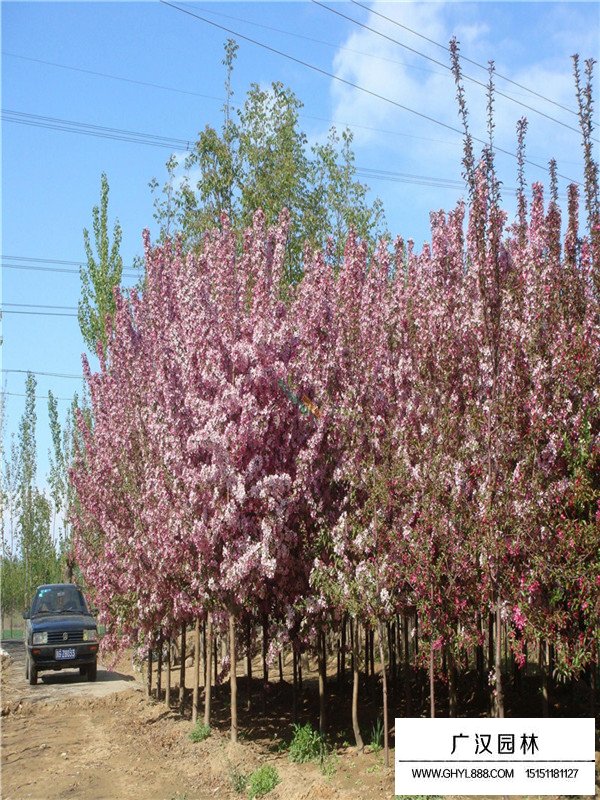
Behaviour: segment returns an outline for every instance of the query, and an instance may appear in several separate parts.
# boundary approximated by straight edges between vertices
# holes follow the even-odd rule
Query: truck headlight
[[[83,641],[96,641],[97,639],[97,630],[95,629],[85,629],[83,632]]]
[[[33,632],[32,645],[42,645],[47,644],[48,640],[48,632]]]

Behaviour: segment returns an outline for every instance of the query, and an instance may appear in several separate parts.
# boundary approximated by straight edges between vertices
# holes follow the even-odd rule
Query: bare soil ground
[[[25,679],[23,646],[21,642],[3,643],[11,658],[2,660],[2,748],[1,797],[5,800],[131,800],[198,800],[243,798],[232,788],[235,774],[248,774],[261,764],[272,764],[278,771],[282,782],[267,796],[271,800],[376,800],[393,798],[393,769],[384,768],[382,753],[358,753],[341,740],[340,730],[348,730],[345,719],[338,731],[338,746],[331,759],[332,775],[324,776],[317,764],[290,764],[287,753],[276,750],[280,739],[289,739],[290,721],[283,711],[290,703],[287,684],[273,684],[267,716],[246,709],[246,698],[240,686],[240,742],[232,746],[228,734],[227,686],[221,687],[214,695],[214,730],[207,740],[196,744],[187,738],[192,727],[189,697],[182,717],[177,710],[145,697],[142,675],[133,672],[128,653],[109,671],[104,664],[99,666],[97,683],[89,683],[75,671],[43,673],[37,686],[31,688]],[[302,713],[312,716],[315,700],[308,674]],[[330,714],[343,717],[335,696],[331,697]],[[252,706],[260,711],[261,699],[256,688]],[[192,668],[187,669],[186,684],[192,685]],[[173,703],[177,703],[177,691],[173,689]]]

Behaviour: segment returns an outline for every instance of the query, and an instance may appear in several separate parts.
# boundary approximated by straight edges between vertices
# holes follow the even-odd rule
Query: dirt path
[[[60,798],[75,798],[79,800],[127,800],[138,797],[160,800],[204,800],[218,796],[218,785],[201,788],[197,777],[179,766],[172,747],[182,736],[171,730],[172,725],[151,727],[161,719],[164,708],[146,704],[141,686],[133,676],[99,667],[97,682],[89,683],[75,671],[42,674],[37,686],[30,687],[25,678],[24,651],[22,644],[3,642],[3,649],[9,652],[12,661],[2,671],[2,795],[5,800],[54,800]]]
[[[241,742],[233,746],[228,739],[227,722],[222,720],[205,741],[195,744],[187,738],[192,727],[188,715],[184,718],[161,703],[146,700],[140,676],[131,674],[129,657],[118,663],[116,671],[99,668],[97,683],[89,683],[76,672],[44,673],[37,686],[30,687],[25,678],[23,644],[3,642],[3,647],[11,653],[11,659],[2,659],[2,763],[0,796],[5,800],[214,800],[241,800],[248,795],[234,792],[234,775],[246,775],[265,763],[274,765],[282,781],[268,796],[269,800],[389,800],[393,797],[393,769],[384,769],[382,754],[362,753],[342,746],[331,758],[332,773],[325,777],[315,763],[298,765],[290,763],[285,752],[276,752],[275,741],[253,731],[247,719],[241,729]]]
[[[149,702],[145,697],[141,682],[127,672],[128,660],[121,662],[117,673],[99,669],[97,683],[88,683],[76,671],[44,674],[36,687],[30,687],[25,679],[23,645],[3,642],[3,647],[11,653],[11,661],[2,668],[2,799],[7,800],[115,800],[178,800],[239,799],[245,795],[234,793],[232,779],[235,773],[248,774],[261,764],[272,763],[280,773],[283,782],[268,796],[273,800],[353,800],[391,796],[391,777],[368,773],[370,788],[377,791],[357,794],[351,785],[362,782],[359,773],[373,765],[366,760],[357,773],[356,763],[349,768],[345,787],[332,785],[312,763],[301,767],[289,763],[285,754],[270,753],[264,744],[249,742],[231,745],[225,732],[216,731],[204,742],[196,745],[189,740],[190,721],[168,711],[162,703]]]

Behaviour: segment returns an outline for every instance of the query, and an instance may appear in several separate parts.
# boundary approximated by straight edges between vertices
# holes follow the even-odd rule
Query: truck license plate
[[[55,660],[61,660],[74,659],[76,656],[76,652],[75,648],[67,648],[63,649],[55,649]]]

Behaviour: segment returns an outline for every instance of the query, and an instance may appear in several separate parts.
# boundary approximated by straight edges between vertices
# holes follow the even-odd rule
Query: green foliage
[[[2,562],[2,577],[3,581],[2,608],[3,613],[27,607],[38,584],[58,581],[60,574],[60,567],[50,530],[51,511],[49,501],[36,485],[36,424],[37,420],[35,404],[36,380],[33,374],[29,373],[26,380],[25,410],[21,419],[18,432],[18,444],[11,448],[10,475],[3,481],[3,502],[6,495],[11,517],[11,542],[3,541]]]
[[[210,726],[199,721],[198,721],[192,730],[189,735],[190,740],[195,743],[199,743],[209,737],[211,733],[211,729]]]
[[[69,471],[72,465],[75,447],[75,439],[77,432],[75,417],[79,404],[78,394],[75,394],[63,426],[58,418],[57,401],[50,389],[48,395],[48,405],[49,421],[52,439],[52,449],[49,453],[50,472],[48,478],[50,493],[54,505],[53,516],[55,522],[59,512],[63,511],[63,523],[58,533],[58,543],[61,563],[65,574],[70,577],[72,571],[67,563],[70,559],[71,541],[70,527],[67,520],[69,511],[73,509],[74,491],[69,479]]]
[[[256,770],[249,776],[247,785],[248,795],[248,800],[261,797],[269,793],[281,780],[276,769],[270,765],[263,765]]]
[[[320,768],[321,772],[325,777],[330,778],[336,773],[338,766],[339,759],[337,753],[331,751],[329,754],[325,755],[321,758]]]
[[[243,773],[236,767],[230,767],[229,772],[229,776],[232,787],[235,792],[240,794],[245,792],[247,788],[249,780],[249,776]]]
[[[112,246],[110,242],[108,227],[108,209],[109,187],[106,175],[102,172],[100,206],[95,206],[92,213],[94,237],[97,255],[94,255],[88,230],[84,229],[83,234],[88,266],[81,269],[81,297],[78,308],[78,318],[81,332],[85,342],[91,352],[96,353],[99,345],[103,354],[106,354],[107,344],[115,308],[114,289],[120,284],[123,267],[123,263],[119,251],[122,235],[122,230],[117,220],[114,225]]]
[[[383,741],[383,726],[382,719],[378,718],[371,730],[371,739],[369,745],[374,753],[378,753],[382,749]]]
[[[338,264],[343,252],[343,240],[350,227],[372,243],[383,231],[383,210],[380,200],[370,204],[367,199],[368,188],[357,179],[351,132],[346,130],[340,134],[332,127],[326,142],[308,149],[308,137],[299,127],[299,114],[302,104],[291,89],[276,81],[267,88],[252,83],[243,105],[233,118],[231,114],[231,77],[237,46],[230,40],[226,45],[226,101],[223,126],[219,132],[208,125],[200,134],[194,148],[185,161],[183,178],[178,174],[179,164],[173,157],[167,163],[167,179],[161,196],[155,199],[155,217],[160,225],[163,238],[180,230],[186,248],[200,250],[205,230],[220,226],[220,214],[227,212],[234,230],[240,232],[251,223],[253,215],[259,207],[263,210],[268,225],[273,224],[284,207],[290,211],[291,221],[286,264],[286,282],[293,283],[302,276],[302,256],[305,243],[314,248],[324,248],[328,235],[334,236],[335,244],[329,256]],[[150,185],[155,192],[159,185],[155,178]]]
[[[293,727],[294,733],[289,748],[289,758],[292,762],[303,763],[322,758],[325,748],[324,738],[308,723],[302,726],[296,723]]]

